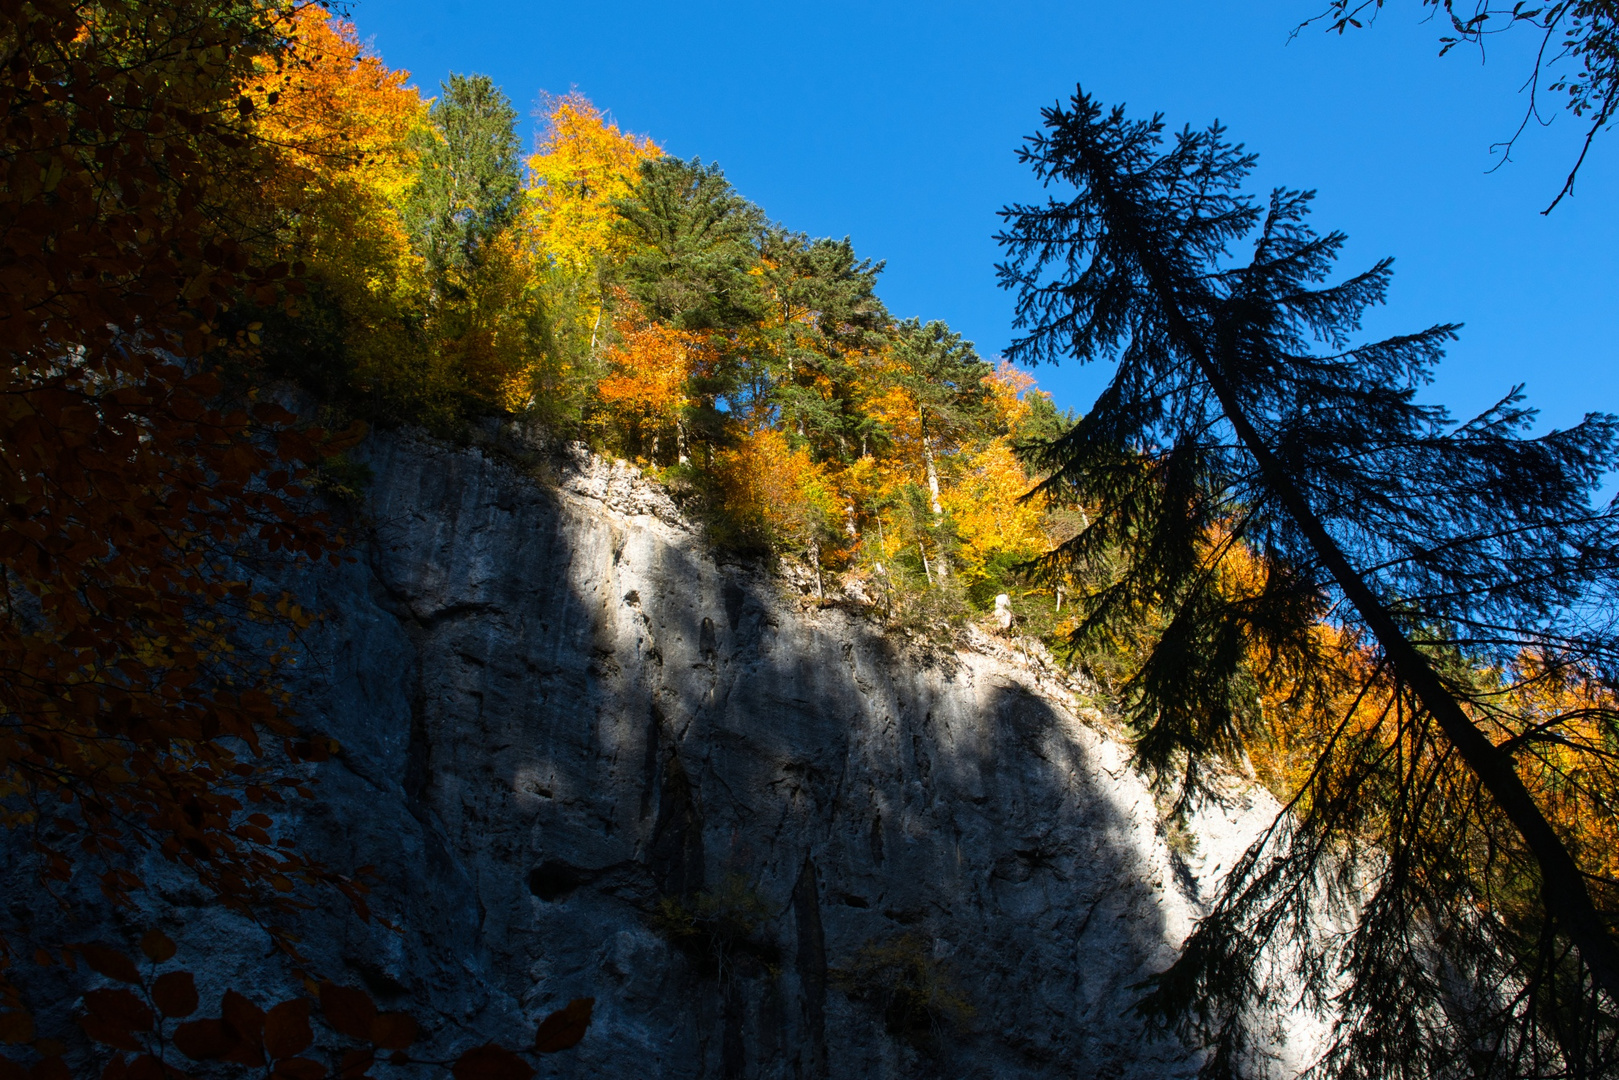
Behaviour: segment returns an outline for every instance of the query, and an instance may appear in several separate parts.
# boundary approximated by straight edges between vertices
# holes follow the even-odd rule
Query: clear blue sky
[[[1200,126],[1217,117],[1262,158],[1256,188],[1279,184],[1317,189],[1317,225],[1351,234],[1346,272],[1387,253],[1397,257],[1394,294],[1368,331],[1395,332],[1453,319],[1467,324],[1430,395],[1460,410],[1482,407],[1514,382],[1525,382],[1546,423],[1566,426],[1588,410],[1619,411],[1619,201],[1619,130],[1591,152],[1574,198],[1542,218],[1576,153],[1581,132],[1567,115],[1525,136],[1512,164],[1490,175],[1490,144],[1510,135],[1522,114],[1529,41],[1504,41],[1482,62],[1476,50],[1436,58],[1438,27],[1421,21],[1417,0],[1393,0],[1374,28],[1339,38],[1311,28],[1289,44],[1289,31],[1326,0],[1130,4],[1086,2],[773,3],[358,0],[348,10],[388,64],[409,69],[427,94],[451,71],[487,73],[528,113],[540,92],[581,89],[628,130],[649,135],[672,154],[719,162],[737,189],[786,226],[820,235],[850,235],[861,254],[888,262],[879,290],[895,315],[944,319],[992,356],[1010,341],[1011,299],[994,285],[996,209],[1037,193],[1013,150],[1038,124],[1038,109],[1081,84],[1104,99]],[[1064,407],[1086,408],[1105,373],[1071,364],[1034,372]]]

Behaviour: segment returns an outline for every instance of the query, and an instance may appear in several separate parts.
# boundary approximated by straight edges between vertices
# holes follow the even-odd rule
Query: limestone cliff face
[[[377,435],[361,452],[374,471],[352,564],[308,572],[292,584],[328,619],[310,636],[297,687],[306,715],[345,747],[322,772],[323,808],[298,823],[304,846],[334,865],[378,867],[377,913],[394,926],[323,920],[309,938],[312,960],[427,1018],[441,1046],[523,1038],[536,1017],[578,995],[596,997],[596,1021],[585,1041],[541,1075],[589,1077],[1165,1077],[1194,1075],[1200,1060],[1174,1040],[1148,1036],[1130,1012],[1140,980],[1165,965],[1219,876],[1275,810],[1260,794],[1198,815],[1195,851],[1177,857],[1157,835],[1154,802],[1119,744],[1084,718],[1064,680],[982,634],[977,648],[946,651],[905,644],[856,611],[815,608],[777,578],[716,562],[697,532],[631,470],[578,454],[546,484],[477,449],[446,449],[406,435]],[[188,933],[229,934],[229,924],[204,910],[178,911]],[[235,978],[269,980],[275,963],[245,945]],[[1277,1041],[1283,1071],[1301,1051]]]

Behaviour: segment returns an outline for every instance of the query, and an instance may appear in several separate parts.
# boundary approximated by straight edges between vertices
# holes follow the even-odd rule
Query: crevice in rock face
[[[419,669],[415,674],[414,685],[410,703],[410,728],[406,754],[406,765],[403,778],[403,785],[406,796],[412,804],[422,805],[432,779],[431,746],[426,727],[426,706],[425,691]]]
[[[704,854],[701,813],[694,788],[679,756],[671,751],[664,769],[657,817],[654,827],[649,862],[655,881],[662,892],[667,896],[689,897],[704,886]]]
[[[745,1074],[746,1059],[744,1033],[744,1025],[746,1005],[742,991],[742,979],[733,976],[724,980],[723,993],[724,1020],[721,1044],[721,1075],[724,1080],[740,1080]]]
[[[734,634],[738,629],[746,600],[746,594],[743,589],[734,582],[727,581],[722,588],[722,601],[726,611],[727,619],[731,630]]]
[[[650,706],[645,735],[645,744],[643,768],[643,781],[639,814],[639,819],[644,821],[650,813],[658,787],[658,765],[662,742],[662,733],[666,723],[662,710],[655,699]]]
[[[827,1075],[827,1058],[825,1040],[825,1005],[827,978],[827,965],[824,933],[821,918],[816,866],[807,855],[792,893],[797,927],[797,945],[796,966],[802,990],[802,1018],[804,1023],[808,1068],[804,1075],[810,1080],[823,1080]]]

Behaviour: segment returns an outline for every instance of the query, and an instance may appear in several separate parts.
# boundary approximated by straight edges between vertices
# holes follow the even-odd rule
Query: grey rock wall
[[[628,468],[578,454],[552,485],[535,483],[498,458],[400,435],[375,435],[360,452],[374,470],[354,562],[303,573],[290,584],[328,618],[310,633],[295,687],[308,719],[342,742],[343,752],[320,772],[321,800],[296,825],[304,848],[338,867],[377,866],[376,919],[314,918],[307,947],[314,964],[426,1019],[440,1047],[529,1037],[535,1018],[579,995],[596,997],[596,1022],[578,1050],[549,1059],[541,1076],[677,1078],[1174,1077],[1194,1075],[1201,1059],[1173,1040],[1146,1033],[1130,1011],[1140,980],[1167,964],[1213,886],[1275,810],[1263,795],[1241,795],[1196,817],[1197,849],[1175,856],[1157,835],[1155,804],[1118,743],[1076,706],[1072,685],[1003,642],[978,633],[976,647],[949,651],[901,642],[855,611],[816,609],[779,579],[717,562],[665,498]],[[283,962],[178,884],[160,896],[176,934],[238,956],[221,976],[268,988],[285,977]],[[1293,1072],[1319,1029],[1285,1010],[1277,1016],[1277,1065]]]

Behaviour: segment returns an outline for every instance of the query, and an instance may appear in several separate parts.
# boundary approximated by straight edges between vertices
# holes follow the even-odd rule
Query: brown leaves
[[[551,1013],[539,1024],[534,1041],[534,1049],[540,1053],[554,1053],[574,1047],[581,1041],[589,1026],[593,1014],[594,998],[580,998],[570,1001],[566,1006]]]
[[[264,1048],[272,1059],[291,1058],[309,1047],[313,1041],[313,1033],[310,1024],[310,1003],[305,999],[297,999],[276,1005],[266,1014],[264,1022]]]
[[[536,1072],[531,1065],[518,1055],[495,1044],[487,1044],[468,1051],[461,1056],[452,1067],[452,1074],[455,1080],[528,1080]]]
[[[182,1018],[194,1013],[199,1003],[199,998],[192,973],[185,971],[167,972],[153,981],[152,992],[153,1001],[165,1017]]]
[[[133,992],[123,989],[99,989],[87,991],[84,996],[86,1015],[81,1022],[86,1032],[97,1041],[127,1049],[138,1050],[139,1046],[133,1042],[133,1033],[150,1028],[155,1018],[151,1010]]]
[[[113,948],[97,943],[90,943],[76,947],[86,962],[94,971],[105,976],[125,983],[138,984],[141,979],[133,961],[125,954]]]
[[[279,406],[258,410],[251,391],[221,377],[221,371],[251,372],[253,356],[223,340],[217,328],[248,282],[281,295],[292,269],[244,237],[269,235],[263,202],[252,194],[276,152],[249,139],[236,102],[263,51],[285,44],[272,6],[142,0],[102,8],[61,0],[6,5],[6,60],[0,94],[0,348],[10,360],[0,378],[0,644],[1,784],[22,814],[50,813],[71,839],[44,853],[45,876],[61,880],[85,857],[106,863],[96,876],[108,901],[121,904],[141,883],[126,861],[148,836],[166,857],[188,865],[228,908],[283,904],[279,885],[324,878],[295,854],[274,850],[268,825],[240,821],[218,784],[239,762],[222,738],[236,737],[256,755],[260,732],[293,733],[272,691],[278,660],[231,658],[226,635],[253,622],[296,624],[248,587],[238,564],[251,546],[300,558],[329,556],[336,546],[323,521],[298,504],[305,470],[324,455],[323,433],[290,431],[297,420]],[[132,965],[89,949],[84,958],[107,977],[133,983]],[[157,933],[141,945],[153,963],[172,957],[172,943]]]
[[[172,1042],[179,1051],[194,1060],[213,1060],[224,1056],[230,1045],[230,1037],[222,1020],[215,1018],[206,1018],[181,1024],[173,1033]]]
[[[371,1042],[373,1023],[377,1017],[377,1011],[370,997],[364,991],[327,982],[320,984],[320,1004],[327,1021],[336,1031],[356,1041]]]
[[[153,963],[162,963],[173,957],[176,951],[175,943],[161,932],[155,929],[151,929],[144,934],[140,943],[141,950]]]
[[[377,1014],[372,1023],[371,1039],[379,1049],[392,1050],[404,1050],[414,1043],[418,1035],[418,1027],[414,1019],[406,1013],[390,1012]]]
[[[251,1000],[233,990],[225,990],[221,1006],[221,1019],[229,1045],[222,1057],[226,1060],[250,1066],[262,1064],[264,1057],[264,1031],[266,1014]]]

